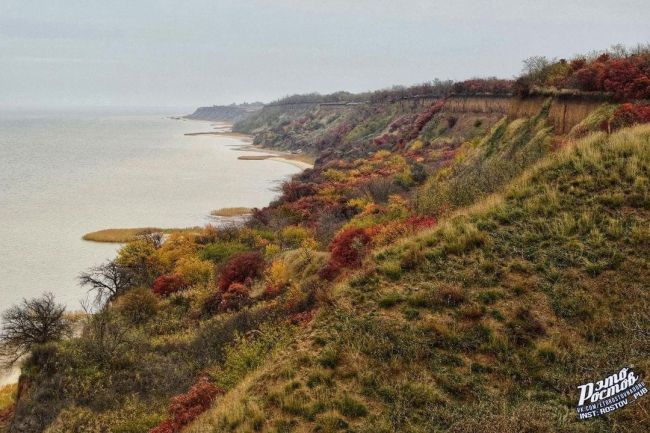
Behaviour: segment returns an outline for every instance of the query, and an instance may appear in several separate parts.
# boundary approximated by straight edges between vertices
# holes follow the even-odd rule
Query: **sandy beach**
[[[208,135],[223,136],[237,138],[245,142],[245,145],[235,148],[235,150],[246,152],[264,152],[268,154],[264,155],[243,155],[238,157],[239,160],[255,161],[262,160],[271,160],[286,163],[302,169],[314,168],[314,158],[305,154],[296,154],[273,149],[266,148],[259,146],[253,145],[253,137],[242,133],[232,132],[232,124],[221,122],[213,122],[214,131],[187,133],[183,135],[190,136],[201,136]]]

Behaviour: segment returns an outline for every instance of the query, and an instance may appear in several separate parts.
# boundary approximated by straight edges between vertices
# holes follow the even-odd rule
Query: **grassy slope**
[[[610,416],[587,422],[575,421],[576,385],[633,364],[644,373],[650,368],[647,339],[650,274],[650,231],[648,227],[650,162],[650,126],[643,126],[609,135],[591,135],[542,160],[514,181],[504,192],[451,216],[437,228],[379,253],[355,277],[341,283],[333,293],[331,306],[287,349],[242,382],[187,431],[295,431],[424,432],[433,431],[643,431],[649,427],[647,398]]]

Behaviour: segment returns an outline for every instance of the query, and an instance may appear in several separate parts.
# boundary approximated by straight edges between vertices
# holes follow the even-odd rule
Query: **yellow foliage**
[[[280,237],[284,245],[291,248],[295,248],[299,246],[302,242],[304,240],[312,236],[309,230],[303,227],[297,226],[288,226],[281,231]]]
[[[272,257],[276,255],[281,252],[281,248],[279,245],[270,243],[265,246],[264,254],[266,258]]]
[[[274,260],[266,271],[265,275],[265,279],[268,287],[271,287],[278,290],[284,288],[289,282],[289,272],[288,267],[285,261],[281,259]]]
[[[380,150],[374,154],[373,158],[377,160],[380,160],[385,158],[391,155],[391,152],[387,150]]]
[[[407,166],[406,161],[404,157],[398,154],[394,154],[390,159],[390,162],[398,166]]]
[[[422,149],[424,144],[423,143],[421,140],[417,139],[411,144],[410,149],[410,150],[415,151]]]
[[[131,266],[135,267],[141,265],[142,263],[149,262],[153,259],[157,260],[157,256],[155,247],[151,242],[141,239],[139,239],[128,243],[120,249],[116,260],[120,265],[127,266]]]
[[[346,179],[346,175],[342,171],[330,168],[330,169],[326,170],[323,174],[328,180],[337,181],[342,181]]]
[[[352,198],[354,199],[350,199],[347,203],[348,206],[353,207],[361,211],[362,210],[369,204],[372,203],[366,198]]]
[[[300,247],[305,250],[310,251],[314,251],[317,249],[318,245],[317,241],[312,237],[311,237],[304,239],[301,243]]]
[[[188,256],[194,253],[196,249],[196,245],[191,241],[189,237],[181,233],[172,233],[165,241],[158,251],[158,256],[165,267],[169,269],[173,268],[178,260],[182,257]]]
[[[202,283],[206,284],[213,280],[213,276],[214,268],[212,262],[201,260],[195,257],[184,257],[179,259],[175,268],[175,272],[181,275],[185,281],[186,281],[191,285]]]

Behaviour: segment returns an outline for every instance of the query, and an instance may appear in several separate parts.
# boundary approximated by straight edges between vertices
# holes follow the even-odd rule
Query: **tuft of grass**
[[[337,408],[340,413],[345,416],[349,418],[357,418],[366,416],[368,414],[368,410],[364,404],[349,395],[345,395],[342,399],[337,402]]]

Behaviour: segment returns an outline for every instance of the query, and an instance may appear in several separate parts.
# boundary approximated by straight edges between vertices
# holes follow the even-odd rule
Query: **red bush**
[[[246,252],[233,255],[228,261],[221,274],[218,285],[221,291],[225,291],[234,283],[242,283],[260,276],[264,266],[264,261],[260,253],[256,252]]]
[[[404,223],[410,228],[415,231],[415,230],[433,227],[436,223],[436,219],[434,217],[426,216],[412,216],[407,218]]]
[[[330,246],[331,256],[328,264],[320,272],[320,277],[329,280],[333,280],[342,268],[359,267],[368,250],[371,241],[371,237],[367,230],[359,228],[349,228],[340,232],[333,240]]]
[[[618,109],[614,113],[609,123],[602,124],[602,129],[607,130],[613,130],[639,123],[650,123],[650,105],[641,105],[629,103],[625,103],[620,105]]]
[[[166,419],[157,426],[149,430],[149,433],[177,433],[184,427],[209,408],[212,402],[217,396],[225,393],[224,390],[210,383],[206,377],[202,377],[185,393],[172,398],[169,409],[170,418]]]
[[[152,288],[152,292],[157,295],[163,297],[167,296],[171,294],[182,290],[187,287],[187,282],[180,275],[176,274],[167,274],[159,277],[154,281]]]
[[[640,55],[623,58],[611,58],[607,56],[602,56],[588,64],[585,60],[572,62],[571,66],[573,73],[567,78],[567,85],[585,91],[597,91],[612,92],[619,100],[640,99],[650,98],[650,55]]]
[[[240,283],[232,283],[225,292],[221,295],[220,309],[224,311],[237,310],[247,304],[250,298],[249,293],[250,291],[248,287]]]
[[[331,263],[326,264],[326,266],[321,269],[318,274],[320,278],[321,278],[328,281],[332,281],[338,276],[340,272],[340,268],[339,268],[335,266],[330,262]]]

